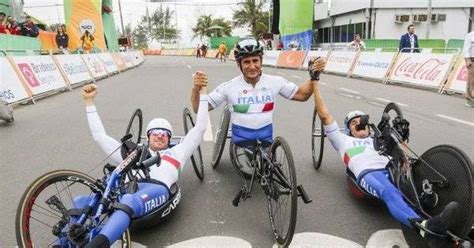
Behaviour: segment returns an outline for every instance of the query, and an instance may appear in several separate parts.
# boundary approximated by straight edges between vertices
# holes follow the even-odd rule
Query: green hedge
[[[40,41],[36,38],[27,37],[23,36],[12,35],[0,34],[0,50],[30,50],[30,52],[22,51],[7,51],[8,54],[16,56],[23,55],[39,54],[39,50],[41,49],[41,45]],[[0,56],[5,56],[2,52]]]

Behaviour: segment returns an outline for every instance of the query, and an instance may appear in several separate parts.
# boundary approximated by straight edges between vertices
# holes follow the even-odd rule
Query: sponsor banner
[[[357,52],[353,51],[332,51],[329,56],[326,66],[325,71],[328,72],[339,73],[348,75],[356,58],[357,54]]]
[[[187,51],[186,49],[185,55],[187,56],[191,56],[195,55],[194,52],[195,54],[195,50],[193,49],[188,49]]]
[[[355,64],[354,70],[353,70],[352,74],[355,75],[368,78],[384,79],[389,71],[392,62],[396,55],[396,53],[390,52],[362,52],[359,56]]]
[[[305,59],[302,65],[304,67],[306,67],[307,66],[310,59],[320,57],[324,58],[326,61],[329,54],[329,51],[320,51],[312,50],[307,52]]]
[[[59,69],[53,60],[52,56],[23,56],[19,57],[14,57],[12,58],[21,75],[24,79],[28,88],[29,88],[33,95],[34,95],[65,87],[67,86],[65,80],[61,74]]]
[[[459,61],[456,66],[453,72],[452,77],[447,87],[445,88],[447,89],[463,93],[466,93],[466,86],[469,72],[462,57],[459,57]]]
[[[137,60],[137,65],[142,63],[143,61],[144,63],[144,58],[143,54],[139,51],[135,51],[131,53],[134,55],[136,62]]]
[[[18,76],[6,57],[0,57],[0,99],[4,100],[5,102],[10,103],[22,100],[28,98],[29,96]]]
[[[124,61],[127,68],[130,68],[134,66],[135,64],[133,62],[132,58],[129,53],[125,52],[121,52],[120,54],[122,57]]]
[[[127,67],[124,60],[123,59],[120,53],[113,53],[112,56],[119,70],[119,71],[123,71],[127,69]]]
[[[110,53],[102,53],[97,55],[99,56],[99,57],[102,61],[108,73],[113,73],[118,72],[118,68],[113,58]]]
[[[451,68],[451,65],[454,58],[454,54],[434,54],[412,53],[400,53],[390,75],[389,80],[420,85],[431,87],[439,87],[445,80],[448,73]]]
[[[263,62],[262,60],[263,65],[265,65],[276,66],[277,64],[278,59],[281,51],[275,50],[270,50],[268,51],[264,51]],[[232,58],[234,58],[233,54],[233,50],[232,53]]]
[[[281,51],[277,61],[277,65],[278,67],[299,68],[301,67],[305,57],[305,51]]]
[[[97,54],[83,54],[82,57],[89,69],[89,70],[94,78],[97,78],[107,76],[107,72],[105,67],[99,58]]]
[[[71,85],[79,83],[86,81],[91,81],[92,79],[86,64],[82,59],[80,55],[56,55],[55,57],[57,60],[60,67],[64,73]]]

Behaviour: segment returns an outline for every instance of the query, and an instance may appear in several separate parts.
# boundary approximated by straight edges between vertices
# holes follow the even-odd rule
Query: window
[[[342,25],[341,28],[341,38],[340,42],[348,42],[348,35],[349,37],[348,30],[348,26],[350,25]]]
[[[358,34],[362,37],[361,38],[365,35],[365,32],[363,32],[363,24],[365,23],[358,23],[354,25],[355,27],[355,32],[353,33]]]
[[[336,26],[334,27],[333,38],[333,42],[335,43],[340,42],[340,28],[341,30],[340,26]]]
[[[349,24],[348,27],[348,40],[349,42],[353,40],[354,40],[355,33],[356,35],[357,33],[355,31],[355,25],[357,24]]]

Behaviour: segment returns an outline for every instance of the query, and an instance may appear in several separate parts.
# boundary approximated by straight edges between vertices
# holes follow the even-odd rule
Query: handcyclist
[[[250,145],[257,140],[261,141],[263,145],[270,145],[273,141],[273,133],[272,116],[277,95],[280,95],[285,98],[296,101],[306,101],[312,96],[312,85],[309,80],[298,86],[282,77],[278,76],[274,76],[262,73],[262,64],[263,48],[255,39],[247,39],[238,43],[234,51],[234,55],[238,66],[242,74],[228,81],[221,84],[213,91],[209,95],[209,109],[212,110],[225,102],[229,105],[232,116],[232,142],[239,146],[245,146]],[[203,72],[200,75],[194,78],[194,85],[192,90],[191,99],[194,111],[197,111],[199,103],[199,87],[208,80],[207,74]]]
[[[402,194],[389,179],[389,173],[386,167],[389,162],[388,158],[380,154],[375,150],[373,138],[370,136],[369,127],[367,126],[363,129],[357,127],[361,121],[361,117],[365,115],[362,111],[356,110],[349,112],[344,119],[344,132],[341,132],[337,123],[329,112],[321,95],[319,83],[319,75],[323,69],[317,69],[315,68],[309,71],[311,76],[314,80],[314,92],[316,109],[319,117],[324,126],[325,132],[333,147],[338,152],[347,168],[354,175],[357,180],[358,184],[373,196],[382,200],[388,208],[393,217],[403,224],[409,227],[414,227],[415,223],[417,222],[430,231],[436,234],[444,235],[450,227],[451,223],[459,208],[458,202],[451,202],[445,206],[444,211],[430,219],[423,219],[407,204],[403,198]],[[425,238],[430,246],[435,246],[439,243],[435,235],[432,235],[420,228],[420,235]],[[313,63],[319,63],[324,60],[318,58]]]
[[[148,149],[151,155],[161,154],[161,162],[160,166],[154,166],[150,167],[150,180],[138,182],[138,189],[136,193],[126,194],[119,199],[119,202],[122,207],[117,209],[110,217],[98,235],[91,240],[85,247],[108,247],[115,241],[120,238],[123,233],[129,226],[132,218],[138,218],[144,216],[160,206],[167,201],[170,195],[170,188],[178,179],[179,175],[187,161],[200,144],[207,126],[208,110],[207,111],[208,101],[205,82],[200,86],[199,99],[199,107],[195,126],[189,132],[180,143],[170,148],[170,140],[173,134],[173,130],[172,126],[166,119],[160,118],[151,119],[146,128],[146,133],[148,141]],[[93,83],[82,87],[82,94],[86,107],[87,117],[91,133],[94,139],[106,154],[111,154],[112,163],[119,164],[122,160],[120,153],[115,152],[122,144],[108,135],[107,134],[101,121],[94,104],[94,99],[97,94],[97,87]],[[82,204],[87,204],[88,200],[75,198],[75,203],[82,202]],[[147,204],[147,201],[154,201],[153,204]]]

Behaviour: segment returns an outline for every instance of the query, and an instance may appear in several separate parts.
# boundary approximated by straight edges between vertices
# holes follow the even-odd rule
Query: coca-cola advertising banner
[[[430,87],[434,87],[438,88],[445,81],[446,77],[450,70],[454,58],[454,54],[434,54],[412,53],[400,53],[398,58],[393,68],[389,80],[394,81],[407,83],[420,85]]]
[[[56,57],[58,64],[62,69],[64,73],[69,81],[71,85],[79,83],[86,81],[91,81],[92,77],[89,72],[88,68],[85,62],[81,59],[80,55],[57,55]]]
[[[103,77],[107,75],[107,72],[105,67],[99,58],[97,54],[85,54],[81,55],[89,69],[91,73],[94,78],[98,78]]]
[[[22,56],[20,57],[13,57],[13,60],[19,71],[33,95],[34,95],[65,87],[67,86],[65,80],[61,74],[59,69],[53,60],[51,56]]]
[[[330,72],[339,73],[347,75],[349,73],[357,55],[357,52],[353,51],[332,51],[329,56],[326,66],[325,71]]]
[[[22,100],[28,98],[29,96],[22,84],[15,71],[9,62],[6,57],[0,57],[0,98],[8,103],[10,103]]]
[[[459,92],[465,93],[466,91],[466,87],[468,75],[469,72],[466,66],[463,58],[459,58],[459,62],[456,67],[454,71],[454,76],[453,76],[451,81],[448,86],[447,89]]]

